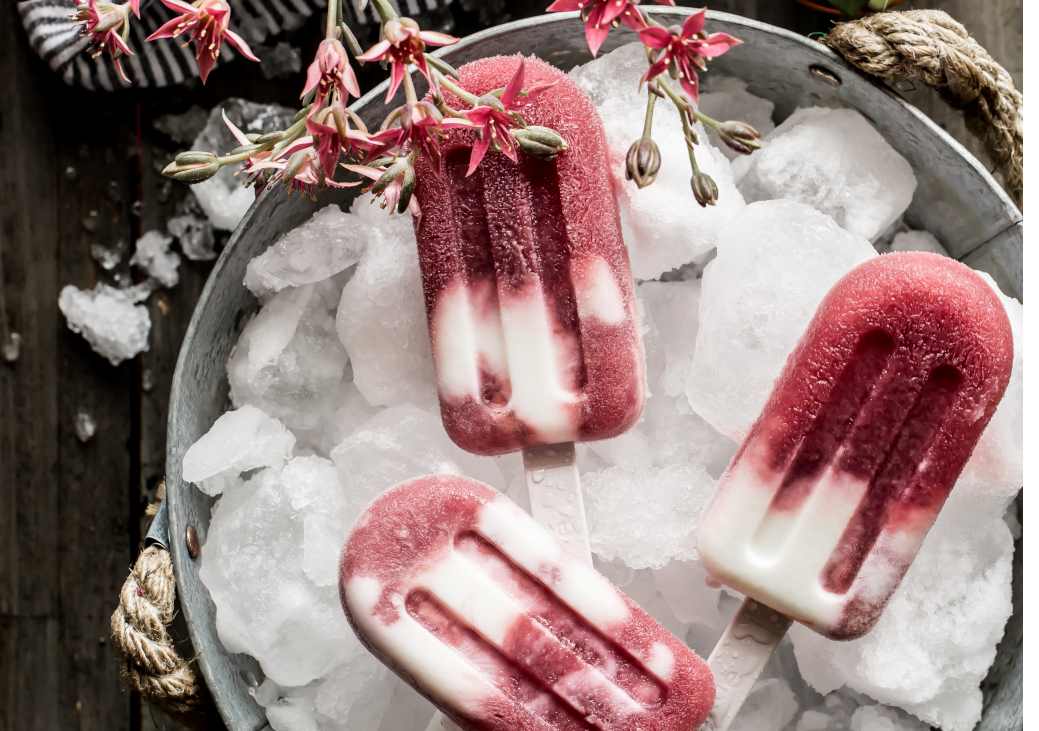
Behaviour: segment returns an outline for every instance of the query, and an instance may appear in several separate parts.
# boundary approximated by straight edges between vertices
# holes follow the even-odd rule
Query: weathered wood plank
[[[0,248],[4,262],[2,290],[11,324],[23,334],[22,357],[14,366],[0,366],[0,402],[2,409],[0,484],[4,506],[0,520],[0,620],[4,636],[0,666],[3,688],[0,729],[129,729],[131,702],[120,688],[114,659],[106,641],[108,618],[130,559],[128,494],[132,459],[127,447],[133,421],[130,396],[133,366],[116,369],[101,364],[81,339],[67,331],[56,307],[59,288],[66,282],[91,287],[94,277],[88,238],[80,222],[88,210],[99,210],[98,233],[128,232],[126,206],[116,206],[107,193],[109,174],[119,179],[125,169],[118,120],[76,113],[76,109],[97,108],[84,94],[69,91],[32,56],[10,2],[0,7],[0,66],[9,85],[2,111],[0,150],[5,169],[0,196]],[[80,408],[88,410],[98,422],[98,434],[92,442],[82,446],[74,434],[74,416]],[[63,175],[69,164],[81,171],[76,181]]]

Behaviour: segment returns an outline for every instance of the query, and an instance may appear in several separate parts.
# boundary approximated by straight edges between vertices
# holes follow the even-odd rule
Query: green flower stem
[[[339,10],[340,0],[328,0],[326,14],[325,39],[335,39],[339,17]]]
[[[412,77],[412,69],[410,64],[406,66],[403,78],[403,84],[406,100],[409,105],[416,104],[418,100],[417,94]]]
[[[396,12],[388,0],[372,0],[372,5],[375,9],[383,23],[398,17]]]
[[[685,135],[688,154],[692,170],[695,176],[699,174],[700,170],[695,154],[694,146],[691,142],[695,135],[689,123],[687,115],[680,113],[683,129]]]
[[[467,91],[448,77],[433,68],[433,71],[439,84],[446,88],[469,105],[475,106],[479,104],[479,98]]]
[[[657,97],[652,91],[649,91],[645,114],[644,125],[642,136],[643,139],[651,139],[654,113]]]

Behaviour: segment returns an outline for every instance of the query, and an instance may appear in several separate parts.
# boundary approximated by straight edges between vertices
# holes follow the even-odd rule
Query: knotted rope
[[[207,700],[203,687],[191,664],[179,655],[168,629],[175,616],[176,584],[170,553],[161,545],[150,545],[141,552],[120,592],[119,604],[111,618],[111,631],[115,646],[123,659],[122,674],[125,682],[145,699],[156,704],[169,713],[186,719],[198,714]]]
[[[906,79],[919,80],[938,91],[950,104],[964,111],[968,128],[982,140],[1002,172],[1011,195],[1020,201],[1023,182],[1023,96],[1016,88],[1010,74],[981,46],[972,38],[964,27],[942,10],[912,10],[876,14],[835,26],[824,42],[862,71],[890,82]]]

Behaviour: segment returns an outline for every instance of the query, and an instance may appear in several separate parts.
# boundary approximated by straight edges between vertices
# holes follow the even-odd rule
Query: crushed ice
[[[264,304],[245,329],[227,365],[234,410],[222,416],[184,458],[183,475],[218,500],[203,550],[201,575],[217,606],[217,629],[227,650],[255,656],[268,678],[254,693],[275,731],[422,731],[433,713],[429,704],[375,661],[357,642],[340,612],[336,586],[338,554],[349,526],[374,496],[401,479],[429,472],[460,472],[495,485],[524,505],[525,491],[519,457],[479,458],[455,448],[439,422],[412,225],[405,217],[388,217],[361,197],[348,212],[326,207],[251,262],[245,282]],[[640,105],[633,102],[644,60],[632,45],[572,72],[602,111],[613,156],[625,235],[640,280],[637,291],[647,354],[649,397],[642,420],[624,436],[578,447],[597,567],[701,654],[707,654],[738,605],[737,597],[710,585],[694,550],[696,521],[726,464],[757,414],[787,356],[826,290],[846,271],[876,254],[870,242],[897,225],[916,188],[911,169],[859,114],[845,110],[802,109],[773,131],[764,150],[731,166],[724,153],[705,143],[701,162],[722,188],[720,206],[705,211],[692,203],[677,120],[658,115],[666,167],[655,185],[640,192],[622,181],[624,152],[643,124]],[[874,632],[856,642],[834,643],[797,626],[776,653],[733,728],[757,731],[924,731],[924,721],[950,731],[971,729],[981,713],[979,683],[989,667],[1010,610],[1012,536],[1003,516],[1021,486],[1022,354],[1017,351],[1011,386],[941,517]],[[703,96],[706,110],[722,117],[747,117],[768,132],[772,107],[736,79],[717,79]],[[67,304],[111,308],[113,321],[136,323],[133,304],[106,290],[94,294],[75,291]],[[890,248],[942,250],[934,236],[901,226]],[[228,206],[228,226],[248,203],[223,188],[203,206]],[[1016,336],[1021,333],[1021,304],[1003,296]],[[107,344],[108,329],[95,327],[87,337]]]

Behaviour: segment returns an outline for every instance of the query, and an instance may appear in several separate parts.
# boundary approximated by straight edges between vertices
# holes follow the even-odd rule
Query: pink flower
[[[557,12],[580,11],[585,25],[586,40],[593,56],[597,54],[612,28],[619,23],[623,23],[634,30],[639,31],[646,27],[646,23],[638,8],[639,0],[557,0],[547,8],[547,12]],[[674,0],[658,0],[658,4],[674,6]]]
[[[511,134],[512,129],[524,127],[525,123],[517,111],[533,98],[553,86],[555,82],[536,86],[526,92],[522,92],[525,70],[525,61],[521,61],[516,72],[499,99],[489,94],[481,99],[483,103],[461,113],[479,132],[479,137],[472,149],[467,175],[471,175],[479,166],[491,145],[515,162],[518,161],[517,145]]]
[[[252,52],[245,40],[229,29],[231,9],[225,0],[197,0],[193,5],[181,0],[161,0],[164,5],[180,14],[163,25],[148,37],[148,41],[165,38],[175,38],[187,33],[195,45],[196,59],[201,79],[205,83],[211,70],[216,62],[224,39],[245,58],[254,61],[260,61]]]
[[[648,27],[639,32],[640,38],[645,46],[657,50],[653,62],[642,79],[646,82],[673,68],[676,72],[682,87],[694,102],[699,101],[699,83],[698,70],[706,70],[706,60],[720,56],[742,42],[726,33],[716,33],[708,35],[703,32],[706,19],[706,10],[701,10],[687,19],[681,28]]]
[[[350,127],[346,112],[340,102],[311,114],[306,120],[306,127],[318,156],[320,167],[326,180],[333,177],[341,156],[344,155],[348,158],[356,158],[368,154],[379,146],[363,132]]]
[[[417,150],[436,161],[440,156],[440,137],[444,130],[456,128],[472,128],[473,124],[466,120],[455,118],[444,118],[437,108],[430,101],[422,101],[412,104],[408,104],[400,109],[400,124],[383,130],[371,136],[371,140],[378,145],[377,156],[394,154],[404,149]]]
[[[341,42],[336,39],[326,39],[319,45],[316,55],[307,72],[306,82],[301,97],[306,97],[311,91],[316,91],[315,102],[320,106],[324,105],[333,91],[338,92],[338,100],[347,100],[350,96],[359,97],[360,93],[357,79],[349,61],[349,57]]]
[[[400,18],[385,22],[383,30],[384,38],[357,59],[362,62],[387,61],[391,62],[391,80],[386,99],[388,103],[397,92],[403,80],[409,64],[414,64],[435,88],[436,84],[430,72],[425,56],[425,46],[446,46],[456,43],[458,39],[443,33],[421,30],[417,23],[409,18]]]
[[[408,210],[413,216],[419,216],[421,212],[417,200],[413,195],[415,180],[414,168],[409,158],[398,158],[393,164],[383,167],[347,164],[342,167],[374,182],[367,189],[380,198],[382,207],[393,212],[403,213]]]
[[[128,18],[131,11],[139,18],[139,0],[132,0],[125,4],[116,4],[94,0],[85,0],[78,3],[73,17],[83,24],[82,33],[89,36],[91,56],[97,57],[104,53],[108,54],[119,78],[125,84],[132,83],[122,65],[121,57],[134,55],[127,42],[129,26]]]

